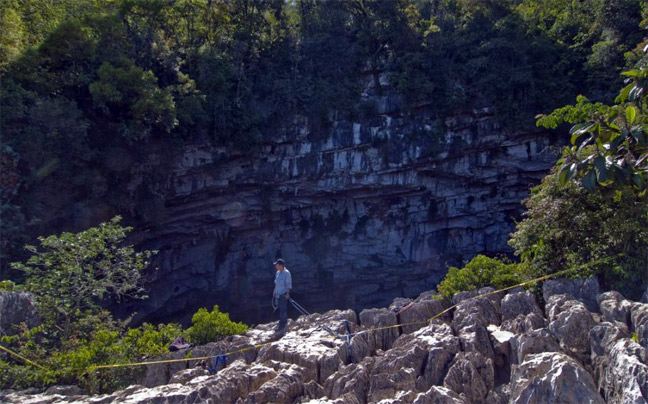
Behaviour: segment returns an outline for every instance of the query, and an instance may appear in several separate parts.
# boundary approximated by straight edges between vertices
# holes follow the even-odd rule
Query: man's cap
[[[282,259],[281,258],[277,259],[274,263],[274,265],[281,264],[279,265],[285,266],[285,261]]]

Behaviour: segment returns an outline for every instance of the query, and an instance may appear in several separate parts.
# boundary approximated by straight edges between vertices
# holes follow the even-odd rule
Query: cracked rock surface
[[[55,386],[41,393],[0,391],[0,402],[12,404],[93,404],[117,402],[135,404],[213,403],[251,404],[256,403],[307,404],[482,404],[570,404],[591,403],[637,404],[648,402],[648,355],[645,344],[648,304],[629,301],[616,292],[606,292],[593,297],[583,292],[592,288],[592,282],[568,280],[565,286],[554,280],[545,291],[546,305],[543,311],[529,293],[521,290],[481,297],[493,289],[488,288],[455,296],[457,307],[444,316],[427,321],[447,308],[429,292],[416,299],[397,299],[387,308],[366,309],[359,313],[349,310],[335,310],[291,320],[284,335],[273,334],[274,323],[256,326],[243,335],[229,337],[221,341],[193,348],[194,357],[226,352],[241,351],[230,355],[226,364],[211,374],[195,360],[179,364],[149,366],[144,379],[125,389],[106,395],[87,395],[74,386]],[[599,311],[590,311],[591,302],[598,302]],[[347,338],[347,321],[352,334]]]

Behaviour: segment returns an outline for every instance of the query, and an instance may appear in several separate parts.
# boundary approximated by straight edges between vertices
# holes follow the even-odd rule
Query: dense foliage
[[[496,0],[487,2],[467,0],[359,0],[337,1],[295,0],[170,1],[162,0],[8,0],[0,3],[0,131],[3,137],[0,158],[3,173],[0,196],[0,214],[4,234],[0,258],[17,257],[26,236],[25,231],[47,215],[48,203],[35,195],[37,189],[65,184],[70,201],[98,197],[116,213],[122,208],[120,187],[132,161],[120,155],[124,147],[136,154],[147,143],[162,142],[171,149],[195,138],[205,138],[246,151],[291,124],[295,116],[305,117],[314,135],[326,129],[334,119],[355,119],[378,113],[376,101],[388,94],[398,113],[410,113],[426,107],[440,118],[477,107],[494,106],[507,127],[530,126],[534,115],[565,104],[580,92],[597,101],[611,102],[625,54],[632,60],[632,48],[643,38],[639,23],[648,16],[648,6],[642,0]]]
[[[228,313],[221,313],[217,304],[210,313],[206,308],[199,309],[192,317],[192,326],[186,330],[186,334],[189,340],[197,344],[206,344],[206,343],[219,340],[227,336],[237,334],[244,334],[247,330],[247,326],[242,323],[236,323],[231,321]]]
[[[24,247],[33,254],[25,263],[13,263],[12,267],[24,272],[26,276],[25,289],[33,293],[41,312],[44,326],[51,330],[50,337],[64,342],[75,337],[73,325],[81,325],[88,316],[94,316],[101,308],[100,303],[107,298],[120,299],[125,297],[138,298],[145,297],[141,282],[142,272],[150,263],[146,260],[154,254],[149,251],[137,254],[131,246],[120,246],[131,228],[120,226],[120,216],[111,221],[78,233],[64,233],[47,237],[40,237],[40,248],[33,246]]]
[[[571,147],[566,148],[553,173],[547,176],[526,202],[526,218],[519,223],[510,241],[528,276],[536,276],[578,266],[609,256],[614,261],[590,268],[590,274],[597,274],[604,287],[617,290],[631,298],[639,299],[648,285],[648,92],[648,40],[642,44],[641,57],[633,68],[621,74],[628,79],[612,106],[592,102],[580,96],[576,105],[563,107],[539,119],[539,124],[554,128],[565,121],[574,125],[571,130]]]
[[[527,277],[535,277],[582,265],[606,257],[614,257],[611,262],[588,268],[588,272],[580,272],[579,276],[598,274],[604,288],[618,290],[628,298],[639,299],[648,284],[648,203],[630,186],[623,187],[614,193],[606,194],[599,191],[590,192],[572,180],[561,186],[559,172],[554,172],[546,177],[526,202],[527,211],[524,220],[518,223],[516,232],[511,235],[510,243],[521,260],[520,266]]]
[[[446,275],[437,288],[438,292],[447,299],[452,299],[453,294],[463,291],[472,291],[486,286],[490,286],[499,289],[515,285],[521,283],[523,279],[518,270],[518,264],[512,263],[507,263],[501,260],[481,255],[477,255],[462,268],[454,267],[450,267]]]
[[[120,226],[120,217],[78,233],[65,233],[40,239],[41,247],[27,246],[32,255],[25,263],[15,263],[11,266],[26,272],[25,284],[1,283],[4,289],[20,289],[29,291],[34,295],[42,324],[32,329],[27,329],[24,324],[19,325],[15,335],[3,336],[0,343],[36,364],[28,363],[12,355],[0,360],[0,389],[11,388],[43,387],[53,384],[76,384],[90,391],[97,392],[113,391],[131,384],[144,374],[144,367],[126,367],[92,370],[92,366],[139,362],[146,358],[160,356],[167,352],[170,344],[176,337],[183,336],[193,343],[200,344],[219,340],[229,335],[245,333],[248,326],[230,321],[228,314],[219,312],[217,305],[211,312],[201,308],[192,318],[192,326],[185,330],[178,324],[160,324],[156,326],[147,323],[135,328],[127,328],[127,321],[118,321],[100,305],[110,299],[119,299],[126,296],[143,298],[142,277],[152,251],[135,252],[131,246],[123,246],[123,241],[130,228]]]
[[[564,123],[574,124],[570,130],[572,146],[566,147],[554,170],[535,188],[526,202],[525,218],[519,223],[509,242],[521,260],[520,264],[507,266],[500,262],[490,261],[492,272],[485,270],[488,266],[481,262],[485,257],[478,256],[463,269],[451,268],[439,287],[439,291],[448,297],[459,291],[470,290],[486,285],[497,286],[499,276],[512,277],[526,280],[572,268],[587,268],[574,273],[576,277],[597,275],[604,289],[614,289],[633,299],[639,299],[648,286],[648,90],[648,41],[644,41],[637,52],[638,59],[634,67],[621,74],[628,79],[612,105],[592,102],[584,96],[578,96],[576,105],[568,105],[538,119],[538,124],[553,129]]]
[[[591,103],[587,98],[580,96],[576,105],[563,107],[546,116],[540,118],[537,124],[553,128],[565,122],[576,123],[570,130],[572,147],[565,149],[565,154],[561,164],[559,178],[564,186],[571,178],[579,178],[582,186],[591,191],[598,187],[613,189],[621,188],[628,185],[634,187],[641,197],[646,195],[648,186],[648,41],[645,41],[642,57],[633,69],[623,72],[623,76],[629,77],[626,81],[626,85],[616,98],[616,104],[610,106],[599,103]]]
[[[561,182],[560,163],[532,192],[531,196],[525,201],[526,211],[509,241],[520,261],[516,263],[478,255],[462,268],[451,267],[436,289],[441,295],[450,300],[455,293],[478,289],[484,286],[491,286],[499,289],[572,268],[574,277],[597,276],[603,290],[616,290],[632,300],[639,300],[648,287],[648,204],[644,192],[631,185],[617,185],[613,192],[604,192],[599,188],[588,190],[575,180]],[[539,296],[541,284],[528,284]]]

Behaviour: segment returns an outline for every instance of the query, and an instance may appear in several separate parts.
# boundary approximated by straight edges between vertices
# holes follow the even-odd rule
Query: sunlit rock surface
[[[246,335],[229,337],[221,341],[193,348],[191,356],[195,358],[228,353],[228,361],[210,373],[201,359],[188,360],[180,365],[148,365],[145,380],[123,390],[105,395],[86,395],[75,386],[55,386],[43,393],[0,391],[0,403],[55,404],[125,403],[138,404],[204,403],[367,404],[381,403],[456,404],[506,403],[601,404],[638,404],[648,402],[648,354],[635,335],[644,325],[645,304],[632,302],[614,293],[604,293],[593,297],[605,308],[604,312],[591,312],[574,296],[564,293],[551,295],[545,308],[548,318],[526,292],[515,290],[506,295],[478,296],[493,289],[487,289],[455,296],[458,306],[445,315],[439,315],[445,306],[430,293],[425,293],[415,300],[397,299],[388,308],[364,310],[359,315],[351,310],[335,310],[290,320],[285,334],[275,334],[276,321],[250,328]],[[408,329],[401,310],[405,307],[429,310],[430,316],[415,330]],[[542,320],[537,327],[510,327],[506,321],[530,316]],[[565,292],[559,281],[548,287]],[[615,320],[620,314],[628,323]]]

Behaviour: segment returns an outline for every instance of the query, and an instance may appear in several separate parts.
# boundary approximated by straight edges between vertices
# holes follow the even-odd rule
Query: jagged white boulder
[[[350,361],[345,341],[330,334],[324,327],[328,327],[337,335],[342,335],[346,333],[345,320],[350,322],[356,328],[356,314],[351,310],[342,311],[336,310],[321,315],[316,314],[301,317],[298,322],[280,339],[260,348],[257,359],[260,363],[271,360],[298,365],[306,369],[307,373],[304,377],[305,382],[313,380],[321,384],[342,365]]]
[[[528,355],[523,363],[513,367],[511,382],[510,404],[605,404],[603,398],[599,395],[591,375],[575,360],[566,354],[553,352],[547,352]]]
[[[598,280],[595,276],[590,278],[570,279],[551,279],[543,282],[543,297],[545,302],[548,302],[551,296],[565,294],[571,296],[571,298],[582,302],[589,311],[594,312],[598,311],[598,304],[596,298],[600,292],[600,288]]]
[[[527,355],[546,352],[562,352],[558,340],[546,329],[538,329],[519,335],[517,335],[511,339],[511,360],[512,364],[518,364],[523,363]]]
[[[351,393],[350,393],[335,399],[330,399],[322,398],[314,399],[307,401],[303,402],[303,404],[363,404]]]
[[[376,359],[371,357],[366,359],[360,364],[351,364],[344,366],[337,372],[329,377],[324,384],[324,390],[327,396],[334,399],[344,396],[353,395],[360,403],[366,403],[366,399],[369,388],[369,376]]]
[[[581,301],[573,300],[564,300],[561,305],[556,304],[552,309],[552,319],[549,325],[549,329],[554,336],[559,340],[561,348],[576,359],[585,364],[589,364],[590,355],[589,332],[596,323],[594,318]],[[552,295],[550,302],[556,297]]]
[[[461,350],[469,352],[477,352],[488,358],[493,359],[494,357],[494,351],[487,328],[487,327],[479,317],[474,314],[469,314],[459,325],[454,328],[461,342]]]
[[[490,358],[486,358],[480,354],[475,352],[461,352],[454,357],[443,383],[444,387],[452,390],[471,403],[480,403],[484,401],[490,391],[494,386],[494,372],[493,363]]]
[[[632,328],[637,335],[638,341],[645,349],[648,349],[648,303],[634,303],[634,304],[631,310],[631,320]]]
[[[592,328],[589,333],[589,339],[591,350],[591,354],[593,359],[603,358],[609,355],[611,348],[615,342],[625,338],[629,338],[630,334],[627,328],[622,323],[601,322]]]
[[[427,392],[421,393],[417,395],[412,404],[468,404],[463,398],[461,398],[458,394],[451,390],[441,386],[432,386]]]
[[[400,310],[398,316],[399,324],[402,324],[401,328],[403,333],[411,333],[421,328],[425,327],[427,320],[440,313],[446,309],[440,300],[432,299],[428,296],[424,296],[422,299],[412,302]]]
[[[403,367],[409,367],[415,369],[416,383],[416,390],[421,391],[427,391],[431,385],[440,385],[451,361],[461,348],[459,339],[453,333],[451,327],[447,324],[437,320],[429,325],[410,334],[404,334],[395,342],[393,348],[377,359],[372,371],[372,381],[374,376],[385,373],[392,373]]]
[[[398,323],[397,317],[394,311],[386,308],[381,309],[375,308],[371,309],[365,309],[359,314],[360,324],[363,328],[372,328],[393,327],[359,335],[365,343],[363,348],[358,347],[353,351],[358,360],[370,355],[374,355],[377,349],[386,350],[391,348],[394,341],[398,338],[399,334],[398,328],[395,327]]]
[[[463,301],[469,300],[484,299],[488,299],[494,305],[496,310],[499,312],[500,308],[500,304],[501,300],[505,294],[505,292],[494,293],[496,290],[492,287],[484,287],[477,290],[469,291],[465,291],[457,293],[453,296],[452,302],[454,305],[458,304]],[[488,295],[481,298],[477,298],[483,295]]]
[[[206,376],[209,374],[208,370],[201,367],[197,367],[195,368],[182,370],[172,375],[169,382],[171,384],[179,383],[180,384],[185,384],[191,380],[201,376]]]
[[[267,364],[272,367],[277,372],[275,377],[265,382],[257,389],[251,392],[243,399],[238,399],[235,403],[240,404],[268,403],[285,404],[292,404],[296,399],[304,394],[305,378],[307,371],[305,368],[294,365],[287,365],[283,363],[271,361]]]
[[[516,334],[519,334],[537,329],[547,327],[547,322],[542,313],[538,314],[538,313],[533,312],[525,315],[520,314],[513,319],[509,319],[502,321],[501,329],[512,332]]]
[[[609,351],[609,358],[606,366],[603,372],[600,385],[605,394],[606,399],[608,404],[643,404],[648,402],[648,355],[645,349],[635,342],[626,338],[617,341],[613,343]]]
[[[620,322],[629,327],[630,321],[630,315],[633,303],[623,297],[621,293],[614,291],[609,291],[596,296],[600,311],[606,321],[611,322]]]
[[[392,373],[380,373],[372,374],[370,378],[370,387],[368,393],[368,403],[375,403],[383,400],[392,401],[399,392],[410,392],[415,391],[415,385],[417,374],[417,370],[410,367],[405,367],[399,369]]]
[[[532,313],[542,315],[542,312],[531,293],[527,291],[518,291],[505,295],[501,302],[501,309],[502,321],[514,319],[520,315],[526,316]]]
[[[500,325],[500,307],[499,302],[492,299],[498,295],[494,295],[487,297],[478,297],[468,298],[460,301],[455,310],[452,322],[452,327],[461,340],[461,347],[463,351],[477,352],[487,358],[494,359],[494,353],[487,327],[490,325]]]

